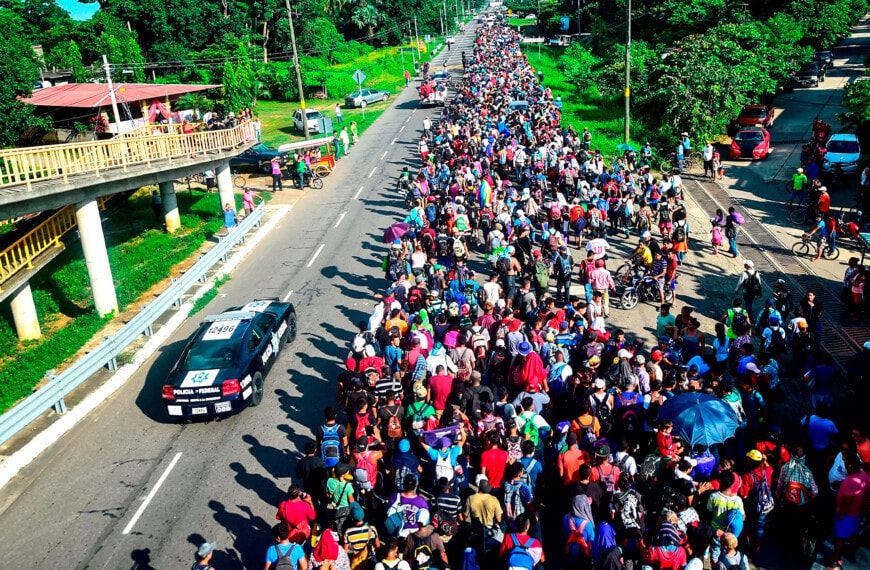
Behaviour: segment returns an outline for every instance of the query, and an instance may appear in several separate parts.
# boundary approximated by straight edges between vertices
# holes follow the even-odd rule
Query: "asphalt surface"
[[[164,419],[160,394],[162,382],[200,318],[189,319],[152,360],[113,397],[48,450],[5,487],[0,516],[0,540],[3,544],[3,567],[31,568],[55,564],[60,560],[68,568],[189,568],[196,547],[205,539],[218,541],[220,551],[212,561],[217,568],[261,568],[277,505],[283,499],[302,446],[322,419],[322,407],[334,402],[336,376],[357,322],[370,314],[372,294],[386,286],[380,268],[383,230],[403,215],[403,201],[392,191],[402,166],[418,167],[416,147],[424,116],[441,110],[419,110],[415,87],[402,91],[325,183],[323,191],[308,190],[281,223],[241,265],[200,316],[267,295],[288,298],[295,304],[300,323],[297,341],[283,349],[267,379],[263,404],[221,421],[177,425]],[[435,59],[437,69],[446,56],[451,65],[460,65],[460,51],[471,48],[471,25],[451,49]]]

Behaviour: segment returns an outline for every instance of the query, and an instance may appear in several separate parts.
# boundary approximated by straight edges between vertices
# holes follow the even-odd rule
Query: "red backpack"
[[[585,538],[584,533],[588,521],[583,519],[579,526],[574,522],[574,518],[568,514],[568,519],[570,531],[566,544],[565,549],[566,556],[569,561],[576,563],[591,560],[591,546]]]

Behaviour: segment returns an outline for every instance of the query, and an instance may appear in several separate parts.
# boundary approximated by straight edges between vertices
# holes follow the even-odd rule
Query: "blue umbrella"
[[[711,395],[697,392],[690,392],[676,395],[665,402],[660,409],[659,418],[672,420],[674,427],[674,433],[693,446],[699,444],[707,446],[723,442],[733,436],[739,424],[736,413],[729,404]]]
[[[619,150],[628,151],[632,151],[636,152],[636,149],[631,145],[626,143],[622,143],[618,145],[615,147]]]

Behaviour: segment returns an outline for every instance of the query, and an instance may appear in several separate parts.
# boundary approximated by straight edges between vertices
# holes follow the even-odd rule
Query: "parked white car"
[[[324,116],[319,110],[313,109],[306,109],[307,119],[307,128],[310,133],[321,133],[321,124],[320,119],[324,118]],[[295,129],[304,132],[305,127],[303,123],[302,113],[302,109],[295,109],[292,120]]]
[[[825,155],[822,167],[822,171],[829,172],[835,169],[835,165],[839,165],[843,173],[851,174],[859,172],[859,162],[861,158],[861,149],[857,135],[853,134],[835,134],[827,141],[826,146],[827,151]]]

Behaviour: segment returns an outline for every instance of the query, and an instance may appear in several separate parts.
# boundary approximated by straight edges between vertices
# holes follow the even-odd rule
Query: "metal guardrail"
[[[254,127],[249,121],[230,129],[198,132],[187,134],[173,132],[126,138],[122,136],[103,141],[0,150],[0,189],[24,185],[30,191],[33,183],[49,180],[63,180],[66,184],[71,176],[87,174],[99,176],[106,170],[117,168],[127,172],[128,167],[138,165],[150,165],[154,162],[189,157],[206,152],[230,149],[255,139]]]
[[[265,203],[261,203],[216,245],[199,259],[182,277],[173,280],[172,284],[152,302],[147,305],[116,333],[108,337],[97,348],[81,358],[60,374],[50,379],[47,385],[23,400],[0,417],[0,444],[4,443],[35,420],[50,408],[60,412],[65,411],[64,398],[71,392],[103,367],[113,370],[117,367],[116,357],[140,335],[152,335],[152,325],[169,307],[181,305],[181,297],[198,282],[204,282],[207,272],[220,261],[226,261],[230,249],[240,242],[244,243],[247,233],[255,227],[259,227],[265,214]]]
[[[0,292],[3,284],[20,271],[27,269],[32,269],[34,260],[45,251],[54,247],[60,247],[60,238],[77,226],[75,206],[68,206],[56,212],[4,250],[0,252]],[[99,205],[103,210],[111,195],[98,198]]]

